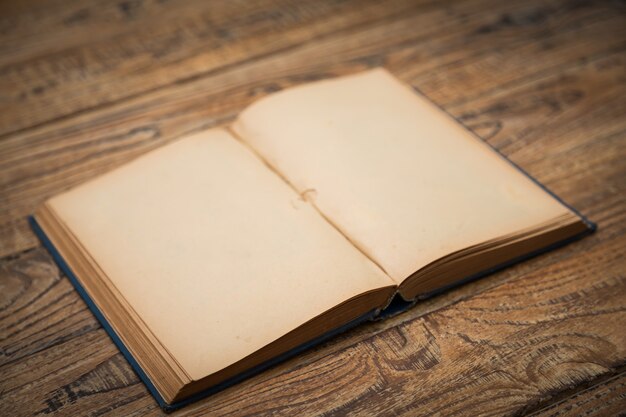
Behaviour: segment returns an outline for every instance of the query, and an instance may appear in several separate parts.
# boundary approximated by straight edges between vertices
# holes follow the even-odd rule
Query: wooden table
[[[227,123],[250,102],[275,90],[312,80],[382,65],[424,93],[599,225],[599,231],[591,237],[429,300],[390,321],[364,325],[264,373],[180,411],[184,415],[431,415],[614,415],[626,409],[626,7],[614,1],[524,1],[472,0],[464,2],[419,1],[207,2],[202,0],[168,1],[27,0],[0,4],[0,415],[160,415],[159,407],[27,226],[26,218],[44,199],[185,134]]]

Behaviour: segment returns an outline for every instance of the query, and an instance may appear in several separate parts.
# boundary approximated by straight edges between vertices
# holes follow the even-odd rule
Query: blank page
[[[321,212],[398,283],[429,263],[449,253],[550,220],[568,212],[566,208],[442,111],[383,70],[379,69],[351,76],[313,83],[274,94],[252,105],[240,115],[233,129],[257,151],[300,192],[305,192]]]
[[[197,380],[236,362],[325,311],[356,295],[378,288],[392,286],[393,282],[331,226],[307,203],[243,145],[224,130],[210,130],[176,142],[148,154],[116,170],[52,199],[49,204],[56,214],[74,234],[155,335],[193,379]]]

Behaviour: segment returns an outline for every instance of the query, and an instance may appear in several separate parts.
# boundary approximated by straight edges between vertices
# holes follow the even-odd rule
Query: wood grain
[[[626,261],[626,11],[622,3],[607,1],[500,2],[495,0],[354,2],[350,1],[286,2],[118,1],[27,1],[0,4],[0,257],[0,409],[8,415],[161,415],[160,409],[27,226],[25,217],[46,198],[189,132],[230,122],[244,106],[261,96],[299,83],[382,65],[438,103],[458,119],[600,225],[597,233],[587,239],[420,303],[408,312],[384,322],[367,324],[238,385],[180,411],[180,415],[521,415],[611,415],[624,411],[624,367],[626,363]]]
[[[5,238],[0,243],[0,256],[34,247],[38,242],[23,219],[48,197],[124,162],[158,145],[189,132],[230,121],[244,107],[257,98],[272,91],[308,80],[357,70],[383,63],[398,76],[417,87],[442,106],[450,105],[443,98],[453,92],[457,102],[470,100],[472,94],[480,97],[483,89],[495,89],[501,83],[500,91],[541,77],[545,69],[563,61],[576,65],[582,58],[593,59],[612,53],[620,54],[626,46],[624,36],[606,38],[605,32],[624,32],[621,18],[607,7],[598,9],[581,7],[565,14],[569,3],[561,2],[549,9],[532,4],[522,7],[514,3],[497,15],[479,13],[486,0],[438,9],[432,8],[378,23],[345,30],[317,41],[297,45],[292,49],[261,58],[181,84],[175,83],[128,100],[76,115],[70,120],[61,120],[12,135],[0,142],[0,189],[5,197],[0,203],[0,232]],[[566,38],[550,50],[550,60],[540,59],[534,65],[526,65],[524,60],[531,60],[537,54],[535,37],[546,31],[545,27],[530,23],[519,24],[526,36],[505,36],[496,29],[485,30],[504,16],[524,22],[528,14],[546,14],[542,21],[549,27],[580,27],[582,21],[600,15],[577,31],[555,32],[554,36]],[[501,63],[491,64],[490,83],[484,83],[484,74],[473,69],[487,67],[485,61],[494,61],[488,49],[493,46],[493,39],[510,39],[501,48],[510,48],[513,56],[523,56],[516,71],[500,71]],[[452,77],[443,85],[432,78],[434,73],[456,72],[461,52],[466,55],[462,66],[468,74]],[[572,46],[580,37],[597,39],[586,52]],[[404,59],[395,64],[398,57],[414,56],[420,51],[419,64],[406,65]],[[431,65],[436,63],[441,66],[436,72]],[[505,25],[500,25],[502,32],[510,29]],[[490,7],[503,4],[495,1]],[[470,84],[478,87],[468,90]]]
[[[535,417],[550,417],[573,416],[616,416],[624,413],[626,409],[626,373],[620,373],[620,374],[604,379],[593,385],[547,407],[531,415]]]

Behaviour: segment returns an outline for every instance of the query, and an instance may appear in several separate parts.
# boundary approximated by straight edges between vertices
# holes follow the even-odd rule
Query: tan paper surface
[[[443,256],[460,249],[542,223],[569,211],[452,119],[381,68],[351,76],[308,84],[271,95],[252,105],[242,113],[233,129],[299,191],[312,190],[308,194],[318,208],[345,234],[399,283],[418,269]]]

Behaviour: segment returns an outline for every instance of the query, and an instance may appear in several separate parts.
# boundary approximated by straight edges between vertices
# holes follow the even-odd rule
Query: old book
[[[593,225],[452,119],[446,113],[380,68],[355,75],[312,83],[270,95],[247,108],[231,126],[193,134],[151,152],[119,168],[48,200],[35,214],[32,223],[38,234],[163,408],[170,410],[219,390],[288,357],[363,320],[381,318],[409,307],[415,300],[581,236],[593,229]]]

